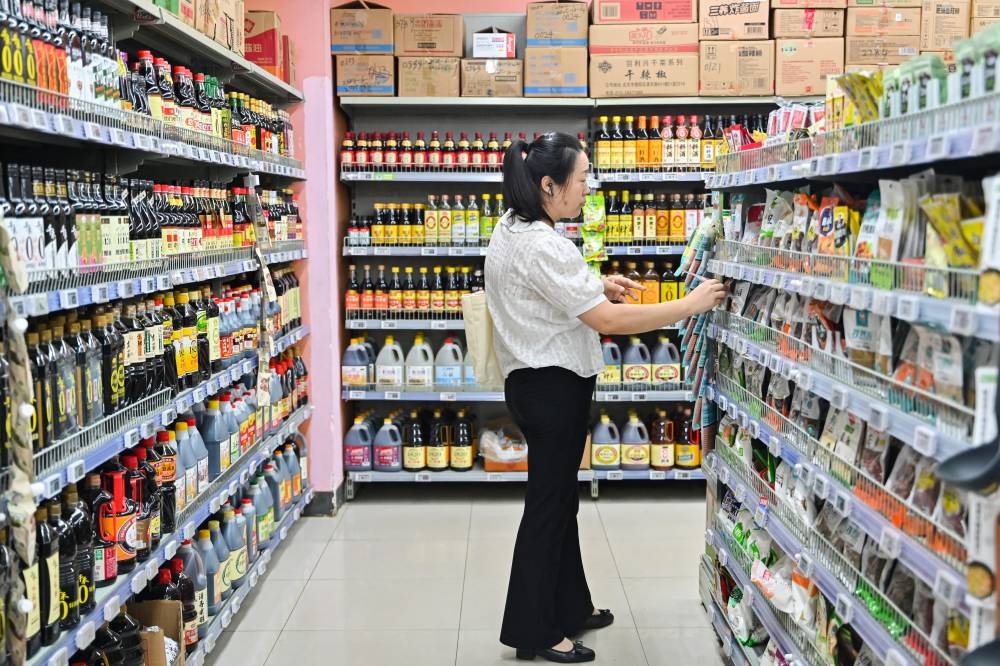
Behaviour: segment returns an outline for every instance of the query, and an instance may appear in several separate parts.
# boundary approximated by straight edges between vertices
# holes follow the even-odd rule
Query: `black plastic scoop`
[[[958,488],[978,492],[985,492],[1000,483],[1000,432],[991,442],[963,451],[940,463],[935,473],[941,481]],[[997,423],[1000,424],[1000,385],[996,392],[994,408]],[[1000,660],[991,663],[1000,664]]]

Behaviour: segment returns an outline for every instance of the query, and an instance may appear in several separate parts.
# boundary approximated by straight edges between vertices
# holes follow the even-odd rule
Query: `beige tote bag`
[[[462,296],[462,307],[468,352],[472,359],[478,385],[484,388],[502,390],[504,383],[502,372],[494,351],[493,324],[487,305],[486,292],[478,292]]]

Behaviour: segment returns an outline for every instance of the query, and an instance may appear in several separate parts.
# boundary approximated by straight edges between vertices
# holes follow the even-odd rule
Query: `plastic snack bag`
[[[584,258],[588,263],[605,261],[607,257],[605,249],[605,234],[606,230],[604,198],[602,194],[587,195],[583,211],[584,222],[581,230],[583,239],[583,252]]]

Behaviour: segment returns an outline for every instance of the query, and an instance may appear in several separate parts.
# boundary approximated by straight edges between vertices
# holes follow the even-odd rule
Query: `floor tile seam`
[[[463,573],[459,597],[458,624],[455,641],[455,664],[458,665],[460,646],[460,639],[462,620],[462,616],[464,609],[464,601],[465,587],[468,576],[471,545],[473,503],[470,501],[469,506],[468,527],[466,537],[466,555],[463,569]]]
[[[642,653],[644,663],[648,666],[649,663],[644,644],[642,642],[638,624],[626,589],[623,581],[622,570],[615,553],[602,512],[598,503],[596,507],[597,512],[600,523],[605,536],[606,545],[611,554],[612,559],[615,565],[615,569],[618,574],[618,582],[621,587],[622,593],[638,639]]]

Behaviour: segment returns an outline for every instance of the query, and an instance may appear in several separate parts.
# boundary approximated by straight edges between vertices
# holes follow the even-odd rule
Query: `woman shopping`
[[[500,641],[516,649],[518,659],[542,658],[552,662],[571,663],[594,661],[594,651],[569,638],[613,623],[612,612],[594,608],[583,567],[577,523],[579,496],[577,472],[585,444],[596,377],[604,367],[599,334],[626,335],[656,330],[713,308],[725,298],[726,288],[715,279],[706,280],[681,300],[653,305],[619,305],[627,293],[643,289],[641,285],[620,276],[600,279],[590,272],[577,246],[554,231],[555,221],[579,217],[587,194],[588,159],[575,136],[550,132],[530,142],[515,142],[504,157],[503,192],[510,207],[493,232],[485,265],[487,303],[493,322],[494,346],[505,380],[506,404],[529,446],[530,462],[524,512],[518,531]]]

